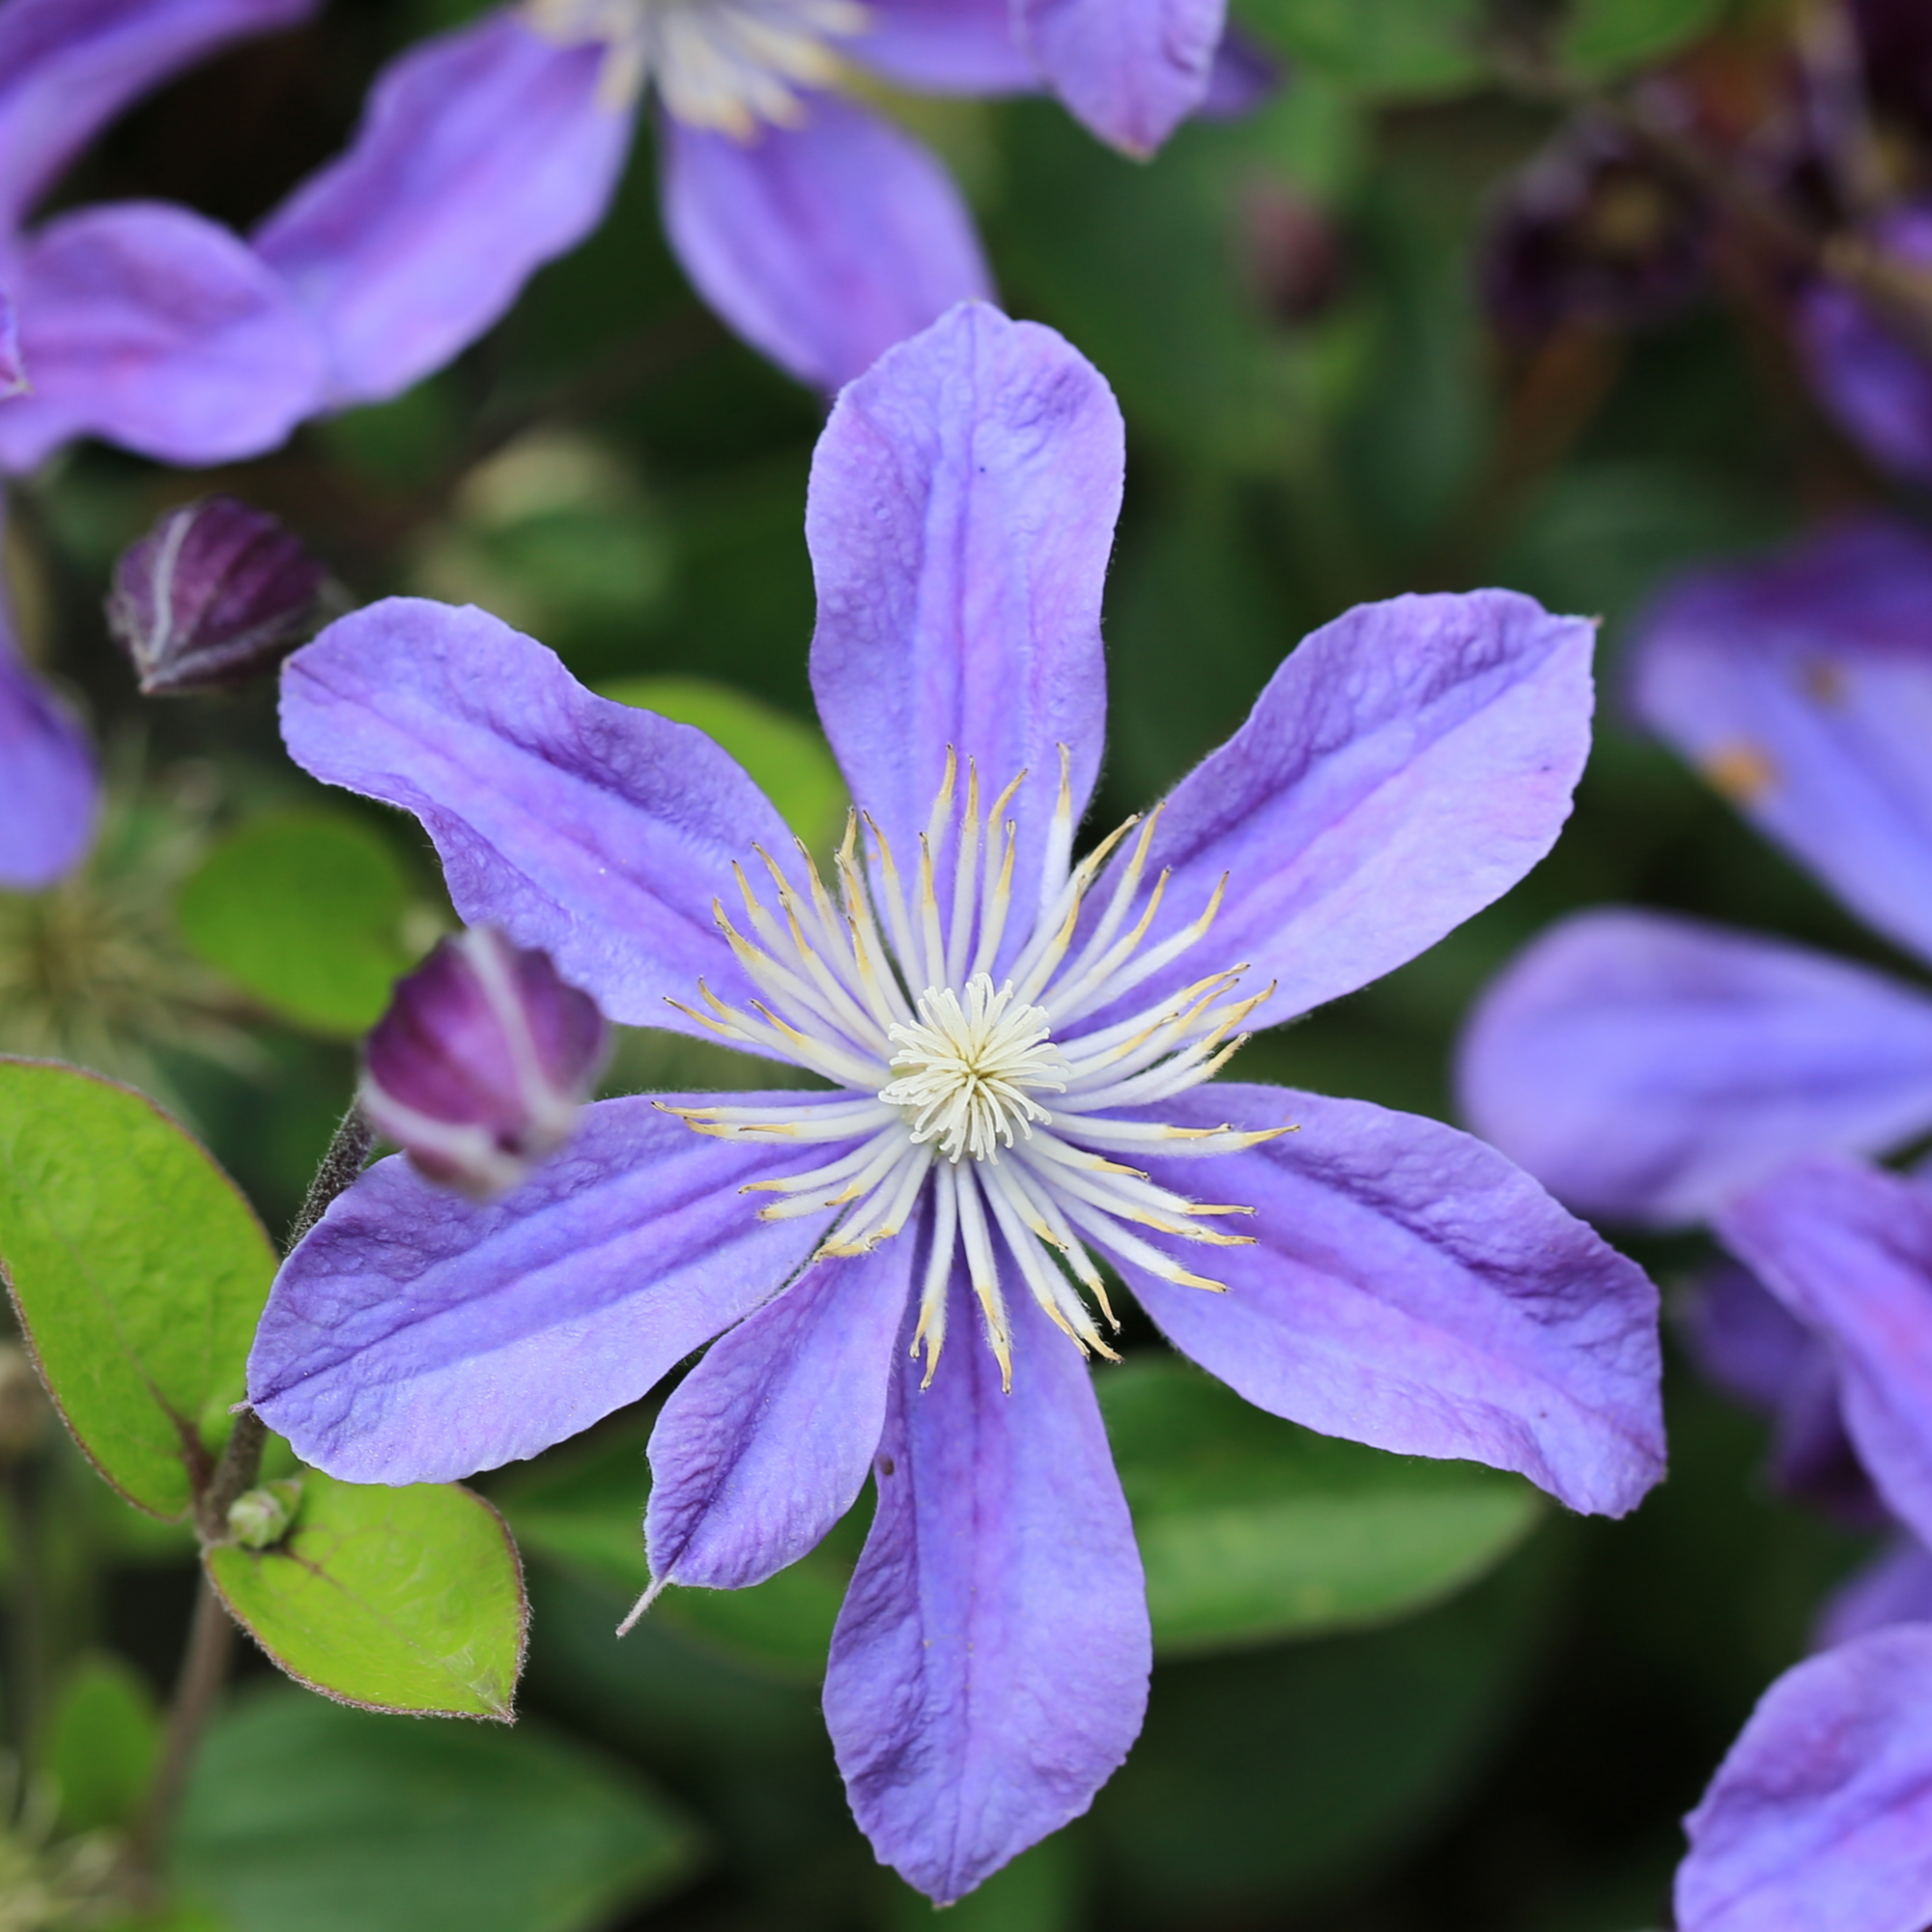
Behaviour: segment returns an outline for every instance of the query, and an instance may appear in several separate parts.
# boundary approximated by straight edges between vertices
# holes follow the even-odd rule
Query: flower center
[[[652,82],[668,112],[680,122],[750,140],[763,124],[797,126],[805,116],[797,89],[826,87],[838,77],[838,58],[828,43],[865,32],[870,16],[859,0],[526,0],[526,16],[536,31],[566,45],[602,41],[611,49],[600,86],[610,105],[625,106]]]
[[[963,1157],[998,1160],[998,1146],[1013,1147],[1016,1132],[1031,1139],[1033,1122],[1050,1123],[1052,1116],[1030,1096],[1037,1091],[1065,1092],[1069,1069],[1065,1057],[1050,1040],[1050,1024],[1045,1009],[1017,1001],[1010,981],[998,989],[983,972],[967,980],[964,999],[950,988],[928,988],[917,1001],[918,1022],[893,1024],[888,1037],[900,1047],[889,1064],[908,1070],[879,1091],[880,1101],[904,1110],[914,1145],[936,1141],[939,1153],[955,1164]]]
[[[1138,1156],[1192,1157],[1242,1151],[1292,1129],[1167,1123],[1158,1105],[1212,1077],[1244,1040],[1238,1026],[1268,995],[1239,995],[1240,965],[1178,986],[1173,966],[1212,925],[1223,887],[1191,922],[1155,933],[1168,880],[1146,878],[1158,815],[1126,824],[1075,864],[1068,759],[1063,749],[1059,794],[1037,845],[1038,880],[1015,882],[1018,821],[1009,817],[1024,773],[985,809],[970,760],[962,801],[952,757],[926,827],[901,862],[876,825],[862,855],[855,813],[837,860],[837,897],[802,844],[799,885],[763,851],[777,910],[736,870],[744,931],[719,902],[717,922],[757,997],[733,1008],[699,981],[701,1008],[671,1002],[686,1017],[734,1044],[811,1069],[845,1092],[805,1100],[673,1107],[696,1132],[798,1150],[799,1168],[748,1185],[780,1198],[758,1211],[770,1221],[838,1210],[819,1256],[858,1257],[903,1233],[923,1201],[932,1230],[913,1347],[924,1349],[928,1381],[940,1354],[955,1261],[964,1266],[1005,1379],[1011,1370],[1007,1287],[1014,1278],[1082,1350],[1112,1355],[1095,1318],[1113,1322],[1095,1250],[1178,1285],[1221,1289],[1136,1230],[1215,1248],[1246,1243],[1217,1223],[1251,1208],[1195,1201],[1130,1163]]]

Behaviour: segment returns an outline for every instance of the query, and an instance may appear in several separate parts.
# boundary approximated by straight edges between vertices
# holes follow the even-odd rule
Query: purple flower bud
[[[1664,320],[1699,291],[1707,266],[1709,224],[1707,213],[1684,187],[1659,171],[1616,130],[1603,122],[1575,120],[1506,186],[1491,211],[1478,267],[1484,299],[1493,322],[1507,335],[1535,340],[1573,321],[1618,327]]]
[[[173,508],[119,558],[107,610],[108,625],[133,662],[143,695],[166,696],[234,684],[270,668],[344,605],[341,593],[321,562],[278,520],[235,499],[217,495]]]
[[[26,392],[30,386],[19,348],[16,314],[12,302],[4,291],[0,291],[0,401]]]
[[[418,969],[398,982],[390,1007],[367,1039],[359,1103],[374,1128],[401,1146],[424,1177],[479,1199],[514,1187],[533,1164],[562,1147],[603,1062],[607,1029],[591,998],[563,981],[544,951],[518,949],[494,928],[478,927],[444,938]]]

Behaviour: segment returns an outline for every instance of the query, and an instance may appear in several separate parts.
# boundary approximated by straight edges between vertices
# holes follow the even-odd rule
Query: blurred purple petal
[[[810,671],[821,717],[858,805],[871,814],[907,866],[943,780],[948,747],[976,761],[981,785],[994,794],[1024,770],[1030,773],[1017,850],[1014,895],[1029,904],[1037,891],[1063,744],[1069,749],[1073,815],[1078,822],[1096,778],[1105,722],[1105,673],[1099,625],[1102,585],[1121,497],[1124,462],[1122,415],[1099,373],[1059,335],[973,303],[884,360],[838,400],[814,457],[806,521],[820,603]]]
[[[1879,1632],[1805,1662],[1780,1678],[1764,1696],[1686,1826],[1692,1847],[1676,1879],[1676,1908],[1679,1932],[1918,1932],[1932,1918],[1932,1628],[1906,1626]]]
[[[1293,1123],[1298,1131],[1212,1162],[1212,1198],[1255,1206],[1254,1246],[1215,1252],[1211,1272],[1228,1286],[1225,1295],[1171,1284],[1122,1262],[1123,1278],[1174,1345],[1259,1406],[1319,1431],[1401,1453],[1473,1460],[1520,1472],[1576,1510],[1623,1515],[1663,1473],[1656,1292],[1644,1275],[1492,1149],[1442,1124],[1358,1102],[1239,1083],[1215,1083],[1161,1104],[1159,1116],[1177,1124],[1260,1130]],[[1162,1184],[1191,1199],[1204,1185],[1200,1163],[1144,1155],[1138,1161]]]
[[[1707,1270],[1690,1299],[1680,1330],[1701,1372],[1726,1393],[1776,1421],[1769,1474],[1777,1491],[1813,1504],[1852,1526],[1878,1528],[1890,1520],[1843,1427],[1836,1364],[1824,1338],[1795,1317],[1744,1267],[1727,1260]]]
[[[851,46],[855,60],[920,93],[999,95],[1036,91],[1042,85],[1038,67],[1015,36],[1012,0],[869,0],[870,26]]]
[[[1906,525],[1867,520],[1831,530],[1764,564],[1698,574],[1664,599],[1644,625],[1633,662],[1633,693],[1639,714],[1764,830],[1828,884],[1862,920],[1932,960],[1932,768],[1923,752],[1932,732],[1932,541]]]
[[[303,1460],[346,1481],[394,1484],[448,1480],[535,1454],[642,1396],[679,1361],[779,1291],[824,1234],[830,1213],[773,1223],[756,1220],[737,1191],[797,1153],[700,1137],[643,1095],[590,1106],[571,1146],[508,1197],[481,1206],[427,1184],[399,1157],[380,1162],[339,1199],[280,1269],[248,1361],[249,1401]],[[788,1093],[788,1108],[817,1096]]]
[[[1207,88],[1195,111],[1199,118],[1219,121],[1241,119],[1260,108],[1283,87],[1285,78],[1281,62],[1236,25],[1230,24],[1223,34],[1213,55]]]
[[[802,382],[830,391],[860,376],[885,350],[929,326],[956,301],[991,294],[991,283],[969,213],[946,170],[923,146],[871,112],[824,95],[812,95],[799,128],[763,128],[750,142],[662,118],[664,219],[677,255],[698,293],[738,334]]]
[[[915,1239],[910,1232],[865,1256],[819,1261],[785,1292],[717,1341],[668,1400],[651,1436],[652,1486],[645,1533],[654,1577],[718,1589],[755,1584],[808,1552],[859,1497],[879,1442],[897,1342],[909,1295]]]
[[[1916,989],[1861,967],[1768,939],[1644,911],[1583,912],[1553,926],[1509,964],[1479,1000],[1459,1048],[1458,1088],[1467,1122],[1580,1212],[1661,1225],[1690,1223],[1795,1156],[1818,1148],[1882,1151],[1932,1126],[1932,1002]]]
[[[1720,1238],[1802,1319],[1828,1337],[1837,1363],[1844,1426],[1884,1499],[1922,1539],[1932,1540],[1932,1192],[1921,1183],[1836,1156],[1819,1156],[1791,1164],[1765,1185],[1731,1202],[1715,1220]]]
[[[1225,21],[1226,0],[1014,0],[1020,33],[1059,98],[1095,135],[1133,156],[1151,155],[1205,98]]]
[[[30,386],[18,341],[17,314],[8,294],[0,289],[0,402],[18,395]]]
[[[32,390],[0,407],[0,468],[24,471],[71,436],[92,434],[164,462],[205,466],[275,448],[320,399],[323,350],[312,326],[271,272],[233,234],[185,210],[161,204],[130,203],[89,208],[56,219],[23,244],[13,282]]]
[[[1140,1732],[1151,1662],[1151,1639],[1139,1554],[1085,1362],[1024,1293],[1010,1297],[1015,1379],[1006,1396],[962,1268],[954,1267],[948,1343],[928,1390],[902,1339],[877,1467],[878,1511],[834,1634],[823,1708],[855,1815],[880,1859],[941,1905],[956,1899],[1019,1852],[1085,1810]]]
[[[320,0],[10,0],[0,11],[0,232],[18,225],[37,198],[98,130],[139,95],[231,41],[300,22],[316,12]]]
[[[1814,1632],[1814,1646],[1819,1650],[1834,1648],[1875,1631],[1901,1624],[1932,1624],[1932,1551],[1909,1534],[1903,1534],[1843,1584],[1827,1601]]]
[[[1804,289],[1796,307],[1796,332],[1817,397],[1846,435],[1878,464],[1909,481],[1932,484],[1932,367],[1922,347],[1851,290],[1836,282],[1818,280]],[[1895,210],[1876,224],[1872,239],[1884,249],[1921,273],[1932,266],[1932,208],[1918,206]]]
[[[791,844],[785,824],[740,767],[698,729],[590,695],[550,651],[478,609],[397,597],[341,618],[283,668],[282,729],[291,755],[319,779],[414,811],[438,845],[454,905],[467,923],[499,925],[517,944],[544,951],[616,1021],[699,1032],[665,1003],[696,1001],[700,975],[726,1001],[753,994],[712,921],[712,904],[756,841],[779,853]]]
[[[98,804],[98,781],[94,759],[84,733],[42,685],[16,653],[0,612],[0,890],[34,891],[53,884],[84,857],[94,832]]]
[[[538,266],[577,244],[601,219],[628,154],[635,117],[598,101],[601,47],[559,47],[530,32],[513,13],[501,12],[408,51],[385,70],[372,89],[364,121],[347,154],[301,185],[256,232],[256,247],[319,323],[331,351],[328,401],[340,405],[385,400],[440,367],[499,319]]]
[[[1153,940],[1198,918],[1226,873],[1228,896],[1210,935],[1217,961],[1250,961],[1255,983],[1277,982],[1259,1023],[1279,1023],[1371,981],[1416,955],[1516,884],[1554,844],[1590,744],[1592,624],[1549,615],[1530,599],[1503,590],[1408,597],[1359,607],[1307,638],[1282,665],[1236,733],[1176,787],[1165,807],[1149,864],[1174,869]],[[1204,969],[1187,953],[1156,984],[1180,985]]]

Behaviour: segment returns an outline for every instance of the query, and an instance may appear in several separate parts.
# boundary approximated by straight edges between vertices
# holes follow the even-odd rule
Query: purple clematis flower
[[[300,21],[316,0],[7,0],[0,7],[0,473],[28,469],[69,437],[92,432],[165,461],[205,462],[249,453],[277,441],[315,404],[324,357],[312,325],[281,283],[234,235],[185,210],[145,202],[80,208],[32,229],[23,224],[33,205],[93,135],[138,94],[233,40]],[[40,685],[0,624],[0,889],[32,890],[50,884],[81,858],[91,839],[96,808],[94,765],[79,726]]]
[[[959,300],[992,290],[971,217],[944,167],[919,143],[838,89],[849,69],[924,92],[1002,95],[1051,87],[1096,134],[1132,154],[1151,153],[1187,112],[1239,112],[1273,82],[1244,46],[1224,47],[1222,0],[527,0],[409,51],[380,79],[355,146],[257,234],[260,250],[303,295],[336,344],[335,395],[345,401],[392,394],[496,318],[537,264],[572,244],[600,220],[629,148],[636,102],[647,85],[658,101],[665,229],[695,286],[740,336],[801,380],[830,392]]]
[[[1718,1231],[1806,1329],[1836,1384],[1843,1428],[1878,1492],[1906,1529],[1898,1543],[1833,1601],[1819,1634],[1829,1648],[1774,1684],[1686,1826],[1692,1843],[1676,1887],[1679,1932],[1793,1932],[1819,1925],[1840,1932],[1919,1932],[1932,1917],[1932,1190],[1919,1179],[1885,1173],[1840,1154],[1802,1159],[1731,1202],[1718,1214]]]
[[[1717,1378],[1778,1414],[1777,1472],[1856,1511],[1875,1501],[1903,1527],[1899,1541],[1828,1605],[1818,1634],[1829,1649],[1775,1684],[1689,1823],[1692,1848],[1678,1881],[1680,1932],[1918,1932],[1932,1917],[1932,1186],[1850,1158],[1897,1147],[1932,1128],[1932,996],[1896,979],[1779,942],[1654,914],[1614,910],[1578,915],[1532,946],[1484,996],[1462,1047],[1462,1094],[1471,1122],[1576,1206],[1662,1226],[1708,1216],[1722,1243],[1777,1300],[1735,1273],[1712,1283],[1692,1334]],[[1832,531],[1767,564],[1699,575],[1663,599],[1635,646],[1631,685],[1637,712],[1882,933],[1923,957],[1932,954],[1932,803],[1918,745],[1932,713],[1931,544],[1910,527],[1869,521]]]
[[[1661,1473],[1653,1292],[1644,1277],[1491,1150],[1444,1126],[1349,1101],[1209,1079],[1261,1008],[1284,1020],[1392,969],[1508,888],[1554,840],[1587,748],[1591,628],[1508,592],[1406,598],[1354,611],[1308,639],[1275,675],[1245,725],[1153,811],[1074,857],[1105,724],[1100,596],[1122,485],[1122,423],[1102,379],[1056,334],[968,303],[889,355],[839,398],[816,452],[806,519],[820,601],[811,680],[858,810],[827,876],[736,764],[698,731],[585,693],[548,651],[480,611],[394,599],[339,621],[284,668],[283,732],[294,757],[320,778],[415,811],[436,840],[461,915],[542,949],[614,1018],[716,1037],[823,1076],[831,1091],[620,1098],[589,1106],[571,1147],[497,1203],[465,1203],[385,1160],[338,1200],[279,1275],[249,1363],[250,1400],[306,1459],[355,1481],[412,1483],[528,1457],[639,1397],[708,1341],[659,1414],[646,1536],[656,1587],[753,1585],[809,1550],[874,1479],[878,1511],[833,1641],[824,1708],[856,1815],[883,1860],[943,1902],[1086,1807],[1139,1731],[1151,1657],[1140,1563],[1083,1357],[1113,1355],[1105,1259],[1173,1343],[1264,1409],[1386,1448],[1519,1469],[1579,1510],[1627,1511]]]
[[[1590,1214],[1661,1226],[1691,1224],[1798,1156],[1825,1149],[1879,1154],[1932,1131],[1932,993],[1902,979],[1783,942],[1643,910],[1594,909],[1562,922],[1512,962],[1476,1006],[1460,1050],[1460,1089],[1466,1119],[1570,1204]],[[1904,524],[1867,520],[1831,530],[1766,563],[1695,575],[1662,599],[1633,644],[1630,691],[1638,717],[1684,753],[1763,830],[1889,941],[1932,961],[1932,778],[1921,750],[1932,724],[1932,541]]]

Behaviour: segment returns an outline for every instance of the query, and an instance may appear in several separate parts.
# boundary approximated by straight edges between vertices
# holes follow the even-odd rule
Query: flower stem
[[[205,1571],[200,1577],[189,1636],[167,1719],[159,1759],[128,1848],[127,1869],[130,1886],[142,1899],[152,1899],[158,1889],[158,1861],[181,1804],[200,1743],[224,1680],[233,1642],[234,1625]]]

